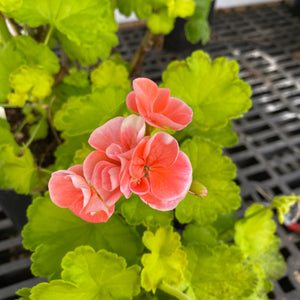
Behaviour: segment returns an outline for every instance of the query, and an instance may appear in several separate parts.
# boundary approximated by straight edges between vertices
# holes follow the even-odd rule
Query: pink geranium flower
[[[130,178],[129,173],[129,162],[136,146],[144,136],[145,132],[145,123],[142,117],[131,115],[127,117],[117,117],[110,120],[100,127],[95,130],[91,135],[89,139],[89,144],[97,150],[91,153],[86,159],[84,163],[84,173],[85,177],[90,184],[93,185],[102,198],[110,204],[114,204],[120,197],[123,193],[127,199],[130,196],[131,192],[128,187]]]
[[[62,208],[68,208],[76,215],[86,221],[94,223],[106,222],[114,212],[114,205],[110,206],[102,200],[93,188],[88,184],[83,176],[83,167],[80,165],[76,165],[66,170],[61,170],[53,173],[48,184],[50,197],[53,203]]]
[[[173,137],[163,132],[159,132],[151,137],[145,137],[137,146],[133,154],[129,169],[131,177],[129,188],[133,193],[138,194],[143,201],[155,209],[162,210],[170,210],[176,207],[179,202],[185,197],[189,190],[192,180],[192,166],[186,154],[179,150],[178,142]]]
[[[179,99],[174,97],[170,97],[170,90],[166,88],[159,88],[152,80],[145,78],[138,78],[133,81],[133,91],[128,94],[126,101],[127,105],[131,110],[145,118],[146,122],[153,126],[161,129],[168,128],[175,130],[180,130],[187,126],[192,121],[193,111],[186,103]]]

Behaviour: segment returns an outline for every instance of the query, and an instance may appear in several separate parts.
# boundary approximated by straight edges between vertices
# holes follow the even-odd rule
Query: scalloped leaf
[[[48,196],[36,198],[28,210],[28,216],[29,222],[24,228],[22,234],[24,238],[24,247],[35,252],[32,256],[33,263],[32,268],[33,275],[54,279],[59,278],[61,270],[60,264],[62,259],[67,252],[72,250],[81,245],[89,245],[96,250],[103,249],[116,253],[126,259],[129,265],[135,263],[142,250],[142,245],[141,240],[136,231],[122,220],[119,216],[113,215],[107,223],[89,223],[81,219],[75,215],[68,209],[62,209],[53,204],[48,195]]]
[[[184,101],[193,108],[193,124],[197,126],[202,130],[205,130],[224,127],[230,119],[238,118],[251,107],[251,89],[249,85],[238,77],[238,66],[237,62],[233,60],[228,62],[225,57],[219,57],[212,62],[208,54],[199,50],[193,53],[186,61],[174,61],[170,63],[167,69],[162,76],[163,82],[161,87],[168,87],[171,91],[171,96],[177,97]]]
[[[211,6],[212,0],[195,0],[196,5],[194,14],[189,18],[187,19],[189,20],[185,26],[185,31],[187,39],[192,43],[196,43],[200,41],[201,40],[203,44],[208,43],[207,42],[210,38],[210,27],[208,22],[208,18]]]
[[[60,299],[70,300],[77,299],[82,299],[89,300],[98,299],[117,300],[132,299],[133,296],[139,294],[140,290],[139,275],[140,267],[135,265],[128,268],[125,259],[115,254],[102,249],[97,252],[90,246],[82,246],[77,248],[73,251],[66,254],[62,261],[63,272],[62,273],[62,280],[55,280],[49,283],[42,283],[32,288],[30,299],[35,300],[41,299],[45,300]]]
[[[126,105],[125,101],[128,90],[126,89],[110,86],[102,89],[98,89],[94,92],[85,96],[71,97],[67,101],[56,114],[54,120],[54,124],[57,129],[65,132],[66,135],[71,136],[84,135],[82,134],[90,133],[109,119],[114,117],[121,113],[125,109]]]
[[[130,198],[122,202],[121,207],[121,212],[128,224],[133,225],[144,225],[148,227],[157,226],[166,226],[170,224],[173,219],[174,215],[173,211],[161,211],[153,209],[148,205],[143,202],[138,195],[133,194]]]
[[[170,33],[174,26],[175,21],[175,17],[170,17],[166,8],[161,8],[157,13],[153,13],[148,17],[147,21],[147,25],[151,32],[155,34],[166,34]]]
[[[15,153],[19,153],[17,152],[20,151],[19,146],[16,142],[13,135],[10,130],[10,125],[6,119],[0,118],[0,145],[7,144],[11,145],[13,148]]]
[[[23,2],[23,0],[0,0],[0,11],[7,13],[11,11],[15,10],[21,7]]]
[[[188,193],[186,197],[179,204],[176,208],[176,216],[181,223],[187,223],[194,220],[201,225],[209,224],[215,221],[218,215],[224,215],[229,214],[232,210],[237,209],[240,205],[241,199],[239,195],[240,189],[233,180],[236,175],[236,168],[229,157],[223,156],[221,148],[217,145],[199,137],[196,137],[191,140],[187,140],[182,144],[181,149],[189,156],[193,169],[193,180],[202,183],[207,189],[208,193],[206,197],[201,197]]]
[[[181,250],[180,234],[173,232],[173,227],[170,226],[166,227],[160,227],[155,233],[155,234],[150,231],[144,231],[143,243],[151,252],[143,255],[141,261],[144,267],[141,274],[141,286],[147,291],[151,291],[155,293],[156,289],[159,287],[160,283],[165,283],[173,286],[177,286],[183,281],[183,271],[187,263],[185,251]]]
[[[211,248],[206,247],[208,246],[190,245],[184,249],[187,253],[188,263],[185,273],[186,278],[190,284],[187,294],[191,294],[195,295],[195,299],[216,300],[223,299],[221,300],[244,299],[252,294],[256,288],[257,278],[256,274],[253,269],[245,264],[243,254],[238,247],[230,246],[224,244]]]
[[[22,36],[15,36],[12,42],[15,46],[24,56],[28,65],[37,65],[41,66],[45,68],[49,74],[55,74],[59,71],[60,67],[58,58],[48,46],[44,44],[39,43],[29,36],[22,35]]]
[[[18,150],[21,151],[16,153],[16,149],[14,145],[9,144],[0,145],[0,184],[1,188],[12,188],[18,193],[23,194],[27,194],[31,193],[37,179],[37,172],[33,158],[33,157],[29,149],[25,147]]]
[[[193,0],[171,0],[167,2],[168,12],[168,14],[169,16],[174,18],[179,17],[184,18],[193,15],[195,11],[195,1]]]
[[[108,85],[113,86],[122,87],[120,88],[128,89],[128,93],[130,91],[131,83],[129,79],[129,73],[126,68],[126,67],[120,64],[118,64],[111,60],[107,60],[103,62],[96,68],[91,72],[91,78],[92,86],[95,88],[103,88]]]
[[[274,234],[276,229],[276,222],[272,219],[273,213],[270,209],[256,203],[250,206],[246,211],[244,218],[235,223],[235,233],[234,238],[235,242],[242,250],[245,254],[250,256],[259,254],[266,251],[270,247],[273,242],[274,238]]]
[[[9,15],[14,18],[17,22],[27,24],[34,28],[45,24],[49,24],[67,36],[72,41],[73,41],[79,45],[85,45],[83,44],[93,45],[100,40],[105,41],[113,39],[117,39],[114,32],[117,30],[117,24],[114,18],[111,1],[107,0],[91,0],[87,1],[73,0],[59,0],[55,1],[51,0],[46,0],[42,1],[36,0],[24,0],[20,9],[12,11]]]
[[[152,6],[150,1],[138,0],[116,0],[116,4],[120,12],[126,16],[130,16],[131,12],[135,12],[136,16],[141,20],[149,17],[149,16],[152,12]]]

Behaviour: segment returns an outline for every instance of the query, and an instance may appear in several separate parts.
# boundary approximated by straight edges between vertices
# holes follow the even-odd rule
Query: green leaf
[[[31,288],[23,288],[19,290],[16,292],[16,296],[17,295],[21,297],[17,299],[20,300],[30,300],[31,290]]]
[[[191,283],[187,294],[191,293],[195,295],[195,299],[216,300],[222,299],[222,300],[243,299],[252,294],[256,286],[257,280],[255,272],[248,266],[244,262],[243,253],[236,247],[223,244],[210,249],[206,246],[190,245],[184,249],[187,253],[188,263],[185,273],[186,279]]]
[[[96,128],[106,122],[107,120],[116,116],[125,108],[125,101],[127,93],[127,89],[125,89],[108,86],[107,88],[100,89],[89,95],[69,98],[67,102],[62,106],[61,110],[56,113],[54,120],[54,124],[57,129],[65,132],[69,136],[81,135],[83,134],[90,133]]]
[[[67,36],[72,41],[73,41],[79,45],[86,44],[93,45],[99,40],[116,39],[114,32],[117,30],[117,25],[115,21],[110,0],[92,0],[88,1],[72,0],[59,0],[55,1],[51,0],[46,0],[42,1],[36,0],[24,0],[21,8],[10,13],[9,16],[13,17],[17,22],[27,24],[32,27],[37,27],[45,24],[49,24]]]
[[[140,238],[134,229],[129,226],[117,215],[113,215],[107,223],[90,223],[83,220],[76,216],[68,208],[64,209],[54,206],[48,195],[45,197],[40,197],[35,199],[28,210],[28,216],[29,222],[24,228],[22,234],[24,238],[24,247],[35,252],[32,256],[33,263],[32,267],[32,271],[36,276],[47,277],[51,279],[59,278],[61,270],[60,264],[63,257],[67,252],[72,250],[81,245],[89,245],[97,251],[103,249],[116,253],[126,259],[129,265],[134,264],[142,250],[142,244]]]
[[[37,173],[32,155],[29,149],[25,147],[22,148],[22,152],[20,155],[16,154],[14,145],[9,145],[5,144],[0,146],[0,186],[3,188],[13,188],[17,193],[24,194],[29,194],[34,186],[37,179]]]
[[[88,76],[89,78],[89,73],[81,69],[79,69],[79,70],[73,67],[68,70],[68,76],[64,76],[63,79],[63,83],[67,84],[68,85],[74,86],[82,88],[86,88],[89,87],[89,81]]]
[[[78,60],[82,65],[89,66],[98,62],[98,59],[105,59],[109,56],[112,47],[116,46],[118,43],[118,38],[114,35],[108,34],[102,39],[97,40],[94,45],[91,46],[87,44],[78,45],[77,43],[69,39],[64,35],[62,33],[58,33],[58,37],[61,44],[62,48],[69,58],[73,61]]]
[[[134,11],[137,17],[142,20],[148,18],[152,11],[151,1],[137,0],[116,0],[117,6],[120,12],[126,16],[128,16]]]
[[[239,188],[233,180],[236,174],[236,168],[229,157],[222,156],[222,151],[220,147],[199,137],[195,137],[194,139],[185,141],[180,148],[189,156],[193,169],[193,180],[198,181],[206,187],[208,192],[207,196],[201,197],[188,193],[184,200],[180,202],[176,209],[176,216],[181,223],[187,223],[194,220],[201,225],[209,224],[215,221],[218,215],[224,215],[228,214],[233,210],[238,208],[240,204]]]
[[[103,62],[96,68],[91,72],[91,81],[94,88],[103,88],[109,85],[109,86],[113,86],[120,87],[126,89],[128,89],[128,93],[130,90],[131,83],[129,79],[129,74],[125,66],[116,64],[113,60],[107,60]]]
[[[217,239],[218,235],[217,230],[210,226],[201,226],[197,224],[190,224],[185,227],[182,237],[182,242],[184,245],[188,245],[190,243],[196,243],[200,245],[207,245],[211,247],[216,245],[217,243]]]
[[[167,2],[168,11],[168,15],[171,17],[175,18],[178,17],[185,18],[185,17],[193,15],[195,10],[195,1],[193,0],[172,0]]]
[[[0,11],[7,13],[11,11],[15,10],[21,7],[23,2],[23,0],[0,0]]]
[[[19,36],[15,37],[12,42],[15,45],[16,49],[20,51],[25,58],[27,64],[31,66],[34,65],[42,66],[49,74],[55,74],[59,71],[60,67],[58,58],[51,50],[48,46],[37,42],[29,36],[23,36]]]
[[[210,141],[214,142],[222,147],[231,147],[235,145],[238,141],[238,136],[234,130],[233,132],[233,126],[232,122],[229,121],[226,126],[218,129],[204,130],[202,130],[198,127],[193,122],[187,126],[184,130],[178,131],[174,136],[178,141],[180,143],[184,141],[184,140],[188,138],[192,138],[195,136],[201,136],[205,138]]]
[[[42,283],[32,288],[31,300],[36,300],[41,299],[45,300],[62,299],[68,300],[79,299],[92,300],[97,299],[118,300],[131,299],[140,292],[139,274],[140,267],[135,265],[128,268],[125,259],[105,250],[100,250],[96,253],[94,249],[89,246],[82,246],[77,248],[72,252],[67,253],[62,262],[63,271],[62,274],[62,280],[55,280],[49,283]]]
[[[267,251],[272,244],[274,239],[274,235],[276,228],[276,223],[272,220],[273,212],[268,208],[266,208],[259,204],[253,204],[246,210],[245,217],[237,222],[236,221],[235,228],[235,233],[234,238],[235,242],[241,249],[245,254],[250,256],[257,255],[266,251]]]
[[[186,37],[190,42],[195,43],[199,42],[201,40],[204,45],[209,39],[210,37],[210,29],[208,21],[209,11],[210,13],[211,4],[212,0],[195,0],[196,4],[195,12],[194,13],[189,19],[189,20],[185,26]]]
[[[48,130],[49,128],[48,123],[46,119],[41,119],[39,123],[37,124],[32,125],[29,130],[29,134],[31,138],[33,135],[34,140],[37,140],[46,138],[48,134]]]
[[[121,206],[121,212],[128,224],[133,225],[144,225],[148,227],[157,226],[166,226],[170,224],[173,219],[173,211],[161,211],[153,209],[142,201],[141,200],[138,195],[132,194],[132,196],[124,201]]]
[[[288,213],[290,210],[291,206],[293,206],[296,202],[300,200],[300,197],[292,194],[293,195],[287,196],[286,195],[280,196],[275,196],[272,202],[272,206],[276,208],[277,209],[279,222],[282,224],[284,220],[284,215]]]
[[[15,153],[17,153],[19,151],[19,147],[15,140],[13,135],[10,130],[10,126],[6,119],[0,118],[0,145],[7,144],[11,145],[13,148]]]
[[[166,8],[164,9],[159,10],[159,12],[151,14],[148,18],[147,21],[147,25],[151,32],[155,34],[166,34],[170,33],[174,26],[175,18],[169,16]]]
[[[0,46],[0,101],[3,102],[5,101],[7,96],[10,92],[11,90],[9,80],[9,75],[14,71],[21,65],[25,63],[25,60],[23,56],[16,48],[13,42],[10,42],[3,47]]]
[[[238,66],[237,62],[233,60],[228,62],[225,57],[216,58],[212,64],[209,55],[200,50],[193,52],[192,57],[188,57],[186,61],[175,61],[169,64],[167,69],[162,76],[163,82],[162,87],[170,88],[172,96],[177,97],[184,101],[192,108],[194,113],[193,118],[195,124],[202,130],[217,129],[225,126],[230,119],[241,117],[251,106],[251,101],[249,98],[251,94],[251,89],[249,85],[238,77]]]
[[[141,260],[144,267],[141,274],[141,283],[143,288],[147,291],[153,290],[154,293],[161,283],[165,283],[174,286],[179,285],[183,279],[183,271],[187,263],[185,252],[179,248],[181,247],[180,237],[178,233],[174,232],[171,226],[166,227],[160,227],[154,235],[151,231],[144,231],[143,243],[151,252],[143,255]]]
[[[69,137],[63,134],[62,136],[65,140],[62,144],[57,147],[55,153],[56,160],[55,161],[55,166],[56,170],[63,169],[67,169],[73,164],[76,151],[82,149],[87,143],[89,136],[89,134],[84,134],[82,135],[75,136]]]
[[[15,103],[16,98],[11,98],[11,95],[27,95],[27,100],[31,95],[34,96],[29,99],[33,101],[39,99],[43,99],[48,96],[49,96],[51,92],[51,88],[54,82],[54,80],[45,69],[44,67],[40,66],[35,66],[22,65],[18,69],[11,73],[9,78],[11,87],[14,89],[14,93],[11,93],[8,97],[9,102],[13,104],[17,104],[19,106],[23,106],[21,102]]]

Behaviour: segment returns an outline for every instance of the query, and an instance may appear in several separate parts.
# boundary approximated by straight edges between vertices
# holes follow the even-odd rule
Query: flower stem
[[[191,298],[187,295],[180,291],[174,287],[164,283],[162,283],[159,285],[159,289],[160,289],[166,293],[173,296],[178,299],[181,300],[191,300]]]
[[[20,107],[14,104],[4,103],[0,103],[0,107],[7,108],[17,108]]]
[[[32,133],[29,139],[25,145],[27,147],[29,147],[32,142],[34,139],[37,133],[40,128],[42,121],[41,119],[39,122]]]
[[[50,25],[50,26],[45,39],[44,42],[45,45],[47,45],[49,41],[52,34],[54,28],[53,25]]]
[[[2,43],[7,43],[12,37],[12,36],[7,27],[7,26],[4,15],[1,12],[0,15],[0,41],[4,42]]]

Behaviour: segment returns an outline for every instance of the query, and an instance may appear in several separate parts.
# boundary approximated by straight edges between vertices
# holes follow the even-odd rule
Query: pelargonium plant
[[[273,209],[277,208],[280,223],[288,209],[297,200],[296,196],[278,197],[267,207],[257,204],[250,206],[242,217],[237,211],[241,205],[240,189],[235,181],[236,169],[230,158],[223,154],[223,149],[239,142],[231,120],[242,117],[251,107],[251,87],[238,76],[239,68],[236,61],[220,57],[212,61],[207,53],[197,50],[184,60],[171,62],[163,72],[159,87],[152,80],[138,76],[148,50],[162,45],[163,35],[172,31],[176,17],[186,18],[185,32],[191,42],[207,42],[209,35],[208,17],[211,0],[153,0],[149,1],[97,0],[82,1],[78,0],[2,0],[0,4],[0,106],[5,107],[6,118],[0,118],[0,185],[2,189],[13,189],[20,194],[30,194],[34,200],[27,211],[28,221],[22,232],[24,247],[32,252],[32,274],[47,281],[30,288],[25,287],[17,292],[20,300],[122,299],[247,300],[267,299],[268,292],[272,290],[272,280],[280,278],[286,268],[279,251],[280,241],[276,234],[276,223],[273,219]],[[138,18],[146,21],[145,36],[130,62],[124,60],[115,47],[118,43],[118,26],[113,15],[116,8],[125,15],[135,12]]]

